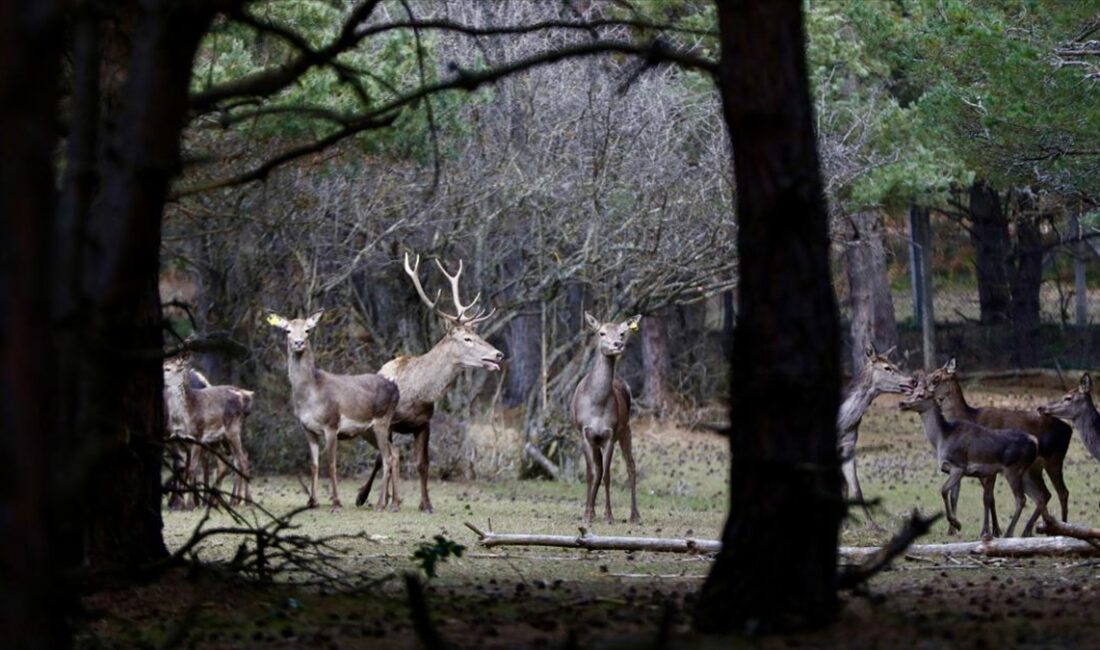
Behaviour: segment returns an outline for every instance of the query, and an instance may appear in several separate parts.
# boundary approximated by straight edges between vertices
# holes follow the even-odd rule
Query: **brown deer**
[[[485,313],[481,310],[473,314],[468,313],[480,299],[480,292],[468,305],[461,304],[459,284],[464,264],[460,259],[456,273],[452,274],[436,259],[436,265],[449,282],[455,314],[448,314],[437,308],[441,290],[432,300],[422,287],[418,273],[420,257],[411,266],[407,252],[404,257],[404,270],[411,279],[418,295],[423,303],[447,323],[446,334],[427,352],[418,356],[398,356],[381,367],[379,374],[396,382],[400,390],[400,398],[393,424],[393,431],[414,436],[421,493],[420,510],[429,513],[433,511],[428,489],[430,424],[436,402],[441,398],[465,367],[481,368],[494,372],[500,370],[504,355],[475,332],[476,326],[491,317],[495,310]],[[381,464],[381,458],[376,458],[375,465],[368,479],[360,489],[356,502],[361,505],[368,499],[372,484]]]
[[[934,390],[936,398],[946,419],[970,421],[989,429],[1019,429],[1036,438],[1039,446],[1039,458],[1042,469],[1048,474],[1059,500],[1061,520],[1067,521],[1069,492],[1063,477],[1063,467],[1073,428],[1054,417],[1034,412],[991,407],[975,408],[967,403],[958,380],[956,358],[951,358],[945,365],[929,374],[928,383]],[[1025,527],[1025,535],[1029,534],[1036,521],[1043,514],[1037,507]],[[994,527],[998,528],[994,509]],[[957,501],[957,493],[953,498]]]
[[[325,454],[331,482],[331,501],[333,509],[341,507],[338,492],[336,462],[338,440],[361,436],[378,449],[383,463],[383,488],[376,507],[381,511],[389,502],[391,510],[396,511],[401,507],[397,487],[396,450],[391,443],[391,424],[399,399],[398,387],[393,381],[376,374],[347,375],[330,373],[316,367],[309,336],[323,314],[323,309],[304,319],[289,320],[276,314],[270,314],[267,319],[269,324],[285,331],[287,336],[288,375],[291,386],[293,410],[305,432],[310,454],[311,476],[308,505],[315,508],[319,470],[319,454]]]
[[[573,425],[581,430],[581,446],[585,457],[587,491],[583,517],[585,522],[590,522],[594,516],[596,498],[602,480],[605,490],[605,518],[608,523],[613,522],[610,493],[611,481],[610,470],[614,444],[619,443],[626,465],[631,497],[630,523],[640,521],[636,498],[636,468],[632,452],[632,435],[629,423],[632,396],[626,383],[615,377],[615,367],[631,332],[637,331],[641,315],[636,315],[620,323],[601,323],[585,311],[584,318],[587,325],[597,336],[597,350],[591,369],[579,382],[571,401],[570,413]]]
[[[1012,536],[1025,502],[1025,494],[1034,500],[1038,511],[1045,513],[1049,494],[1043,483],[1038,457],[1038,444],[1032,436],[1019,429],[990,429],[966,420],[951,422],[946,419],[935,396],[935,389],[922,378],[909,396],[898,405],[900,409],[919,413],[926,436],[936,449],[939,467],[949,476],[940,490],[951,535],[961,529],[955,505],[949,497],[965,476],[976,477],[983,480],[983,487],[987,495],[992,489],[990,478],[1003,473],[1014,495],[1016,506],[1006,534]],[[983,522],[982,537],[990,536],[990,512],[987,499]]]
[[[165,362],[165,397],[171,439],[185,443],[183,471],[193,487],[190,507],[196,504],[194,492],[198,473],[201,467],[204,487],[218,489],[225,473],[220,457],[215,481],[211,481],[210,454],[207,450],[226,449],[235,466],[234,484],[230,504],[250,501],[250,465],[243,443],[243,430],[245,419],[251,410],[252,392],[233,386],[212,386],[202,375],[191,368],[190,354],[184,353]],[[202,446],[186,444],[191,441],[199,442]]]
[[[863,367],[855,373],[845,392],[845,396],[837,414],[838,446],[842,472],[846,482],[848,497],[861,505],[865,516],[872,527],[877,528],[863,497],[856,469],[856,447],[859,428],[863,416],[875,398],[884,393],[908,393],[915,385],[913,378],[905,374],[888,359],[889,351],[880,356],[871,345],[865,351]]]
[[[1080,435],[1082,441],[1086,448],[1095,459],[1100,460],[1100,415],[1095,406],[1091,395],[1092,381],[1090,374],[1085,372],[1080,379],[1078,387],[1059,399],[1037,408],[1040,414],[1052,416],[1070,422]]]

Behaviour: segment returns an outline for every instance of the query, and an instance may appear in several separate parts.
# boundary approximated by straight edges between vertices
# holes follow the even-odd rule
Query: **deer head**
[[[934,406],[935,396],[934,391],[928,382],[926,377],[919,373],[915,378],[915,384],[906,398],[899,402],[899,409],[906,411],[922,412],[926,411]]]
[[[957,367],[957,362],[955,357],[951,357],[944,366],[929,373],[927,377],[927,382],[929,386],[934,393],[937,400],[941,402],[948,397],[952,387],[951,384],[956,381]]]
[[[901,371],[896,365],[889,361],[888,356],[893,348],[880,355],[876,351],[873,345],[866,347],[865,354],[864,378],[870,377],[871,387],[882,393],[909,393],[916,384],[915,380]]]
[[[635,315],[620,323],[610,322],[602,323],[587,312],[584,312],[584,317],[587,327],[598,335],[598,348],[601,355],[612,357],[616,357],[622,354],[626,343],[632,333],[638,330],[641,315]]]
[[[446,322],[446,333],[443,340],[435,346],[447,354],[453,363],[461,366],[483,368],[490,371],[499,371],[504,357],[503,353],[487,342],[476,331],[476,326],[491,317],[495,312],[495,308],[486,313],[481,308],[471,315],[470,311],[480,298],[480,292],[467,304],[463,305],[460,296],[460,279],[463,269],[463,261],[459,261],[457,271],[452,275],[437,258],[436,264],[442,274],[447,278],[450,285],[453,305],[455,310],[454,314],[446,313],[437,307],[442,291],[437,292],[434,299],[430,299],[422,287],[418,273],[420,258],[418,254],[412,265],[407,252],[404,257],[404,270],[411,279],[421,301]]]
[[[296,319],[290,320],[271,312],[266,319],[269,324],[286,332],[287,338],[288,353],[302,354],[308,347],[308,338],[311,331],[318,324],[325,310],[319,310],[305,319]]]
[[[1072,420],[1078,415],[1089,412],[1088,407],[1092,406],[1091,390],[1092,382],[1090,374],[1086,372],[1081,378],[1078,387],[1057,400],[1038,407],[1038,412],[1042,414]]]

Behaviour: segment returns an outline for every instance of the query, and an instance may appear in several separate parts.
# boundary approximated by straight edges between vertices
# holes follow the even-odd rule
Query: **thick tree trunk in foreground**
[[[697,628],[708,633],[747,629],[766,631],[822,625],[833,618],[836,608],[836,561],[838,528],[843,512],[834,422],[839,401],[838,317],[829,273],[827,211],[821,184],[806,69],[800,0],[743,0],[718,3],[721,48],[720,89],[734,155],[739,225],[738,253],[740,257],[739,305],[732,360],[731,465],[730,513],[723,532],[722,549],[704,585],[694,619]]]
[[[897,345],[896,319],[887,272],[887,258],[883,235],[883,223],[880,215],[872,212],[863,212],[850,216],[851,229],[844,253],[847,277],[849,283],[852,314],[851,329],[851,348],[852,368],[860,368],[864,362],[866,348],[871,344],[881,353]]]
[[[67,637],[63,620],[67,610],[53,561],[52,528],[50,393],[52,388],[48,290],[50,275],[48,251],[55,202],[53,153],[56,141],[56,115],[62,24],[56,3],[36,0],[0,0],[0,232],[0,384],[0,454],[6,465],[0,476],[0,624],[0,633],[7,643],[26,648],[65,647]]]

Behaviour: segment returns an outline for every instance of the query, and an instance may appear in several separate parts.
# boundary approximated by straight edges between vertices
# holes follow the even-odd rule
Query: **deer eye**
[[[606,336],[606,333],[601,331],[600,333],[599,331],[599,336],[604,337]]]
[[[473,341],[472,337],[466,336],[468,337],[464,337],[464,341],[467,342],[471,342]]]

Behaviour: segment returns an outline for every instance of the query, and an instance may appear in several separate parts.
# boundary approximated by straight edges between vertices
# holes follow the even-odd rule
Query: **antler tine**
[[[453,275],[449,273],[439,259],[435,259],[436,263],[441,272],[446,276],[451,286],[454,305],[456,310],[455,319],[461,323],[466,323],[465,313],[477,303],[480,297],[480,291],[471,302],[463,306],[460,299],[459,288],[460,277],[463,270],[463,262],[460,258],[457,271]]]
[[[498,308],[494,307],[487,313],[485,313],[481,310],[473,317],[466,322],[467,325],[472,326],[478,324],[487,320],[494,315]]]
[[[418,271],[420,260],[419,253],[416,257],[415,263],[410,267],[408,251],[404,257],[404,269],[406,273],[412,280],[416,290],[421,300],[430,308],[435,310],[442,290],[437,291],[436,297],[434,301],[428,298],[422,286],[418,276]]]

